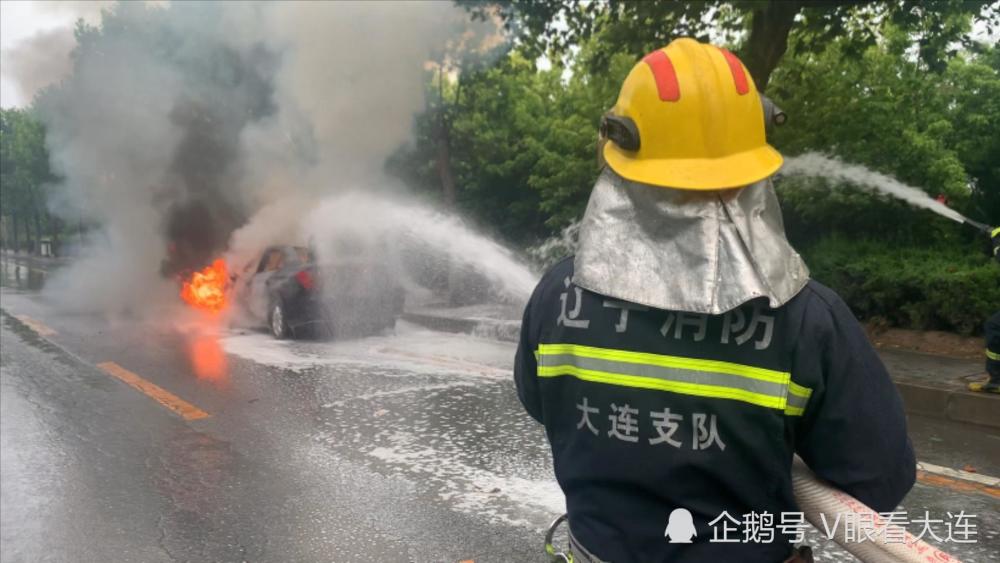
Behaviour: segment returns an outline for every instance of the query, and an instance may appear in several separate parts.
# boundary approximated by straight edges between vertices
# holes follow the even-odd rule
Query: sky
[[[40,82],[59,80],[59,72],[68,68],[68,55],[73,45],[72,29],[76,20],[82,18],[89,23],[100,23],[100,8],[114,4],[109,0],[46,1],[0,0],[0,106],[5,108],[28,105],[36,88],[45,85],[40,83],[19,84],[13,77],[21,64],[51,69],[51,73],[38,76]],[[57,60],[38,61],[28,55],[31,44],[44,40],[49,46],[58,45],[59,49],[45,49]]]

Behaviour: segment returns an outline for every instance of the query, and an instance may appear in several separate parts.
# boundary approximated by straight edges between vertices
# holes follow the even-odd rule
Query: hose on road
[[[915,537],[896,524],[888,522],[875,511],[850,495],[819,480],[799,457],[795,456],[792,468],[792,479],[795,498],[806,519],[822,532],[829,533],[837,544],[865,563],[957,563],[959,560]]]

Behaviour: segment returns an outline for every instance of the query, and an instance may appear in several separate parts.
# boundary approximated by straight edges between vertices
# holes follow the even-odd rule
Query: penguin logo
[[[669,538],[669,543],[692,543],[692,538],[697,535],[692,516],[688,510],[683,508],[677,508],[670,513],[664,535]]]

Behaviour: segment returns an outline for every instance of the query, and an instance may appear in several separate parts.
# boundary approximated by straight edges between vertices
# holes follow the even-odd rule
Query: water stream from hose
[[[335,242],[353,240],[379,253],[394,248],[411,258],[404,265],[412,277],[435,270],[451,271],[449,285],[488,285],[479,291],[520,304],[528,299],[539,276],[511,250],[474,229],[456,215],[413,200],[406,200],[358,191],[331,197],[318,204],[306,221],[307,230],[319,253],[320,259],[334,261],[342,250]],[[457,269],[474,274],[456,276]]]
[[[970,223],[972,222],[953,209],[938,201],[919,189],[905,184],[890,176],[873,171],[863,166],[846,162],[814,152],[810,152],[799,156],[785,158],[780,174],[787,175],[801,175],[827,178],[844,181],[867,189],[872,190],[903,200],[913,205],[930,210],[942,216],[960,223]]]

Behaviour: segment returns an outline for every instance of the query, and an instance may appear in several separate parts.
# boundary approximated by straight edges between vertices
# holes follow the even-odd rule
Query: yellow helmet
[[[623,84],[615,106],[601,123],[602,136],[610,140],[603,146],[603,156],[607,164],[622,177],[636,182],[674,188],[697,190],[733,188],[747,185],[772,175],[783,164],[781,155],[766,143],[764,113],[762,102],[749,73],[739,59],[727,50],[683,37],[648,55],[633,67]]]

